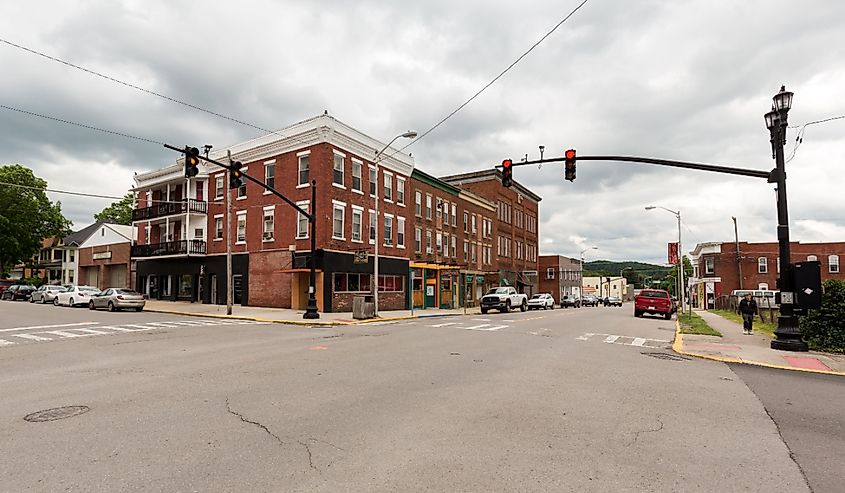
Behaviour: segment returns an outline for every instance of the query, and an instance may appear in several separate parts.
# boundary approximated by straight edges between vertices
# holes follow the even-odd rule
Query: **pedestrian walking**
[[[753,298],[751,293],[746,293],[743,300],[739,304],[739,310],[743,320],[744,335],[752,335],[752,327],[754,316],[758,314],[758,309],[756,301]]]

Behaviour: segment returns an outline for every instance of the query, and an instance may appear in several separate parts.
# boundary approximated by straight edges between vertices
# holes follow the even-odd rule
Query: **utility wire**
[[[136,136],[117,131],[102,128],[76,122],[29,111],[1,104],[0,103],[0,108],[9,110],[25,114],[59,122],[105,133],[120,136],[125,138],[137,140],[155,144],[164,145],[164,143],[159,141],[143,137]]]
[[[502,71],[467,100],[429,129],[391,155],[391,156],[402,151],[420,140],[436,129],[461,110],[502,77],[553,33],[590,0],[584,0],[571,11],[549,31]]]
[[[837,116],[815,121],[812,121],[799,126],[791,127],[789,128],[799,128],[791,154],[789,158],[787,158],[785,162],[788,163],[794,158],[798,149],[803,142],[803,138],[807,127],[811,125],[818,124],[841,119],[845,118],[845,115]]]
[[[0,42],[27,52],[47,59],[107,80],[165,100],[191,108],[220,118],[270,134],[292,139],[309,146],[310,144],[294,137],[284,135],[272,130],[266,129],[239,119],[222,114],[176,98],[150,90],[145,88],[87,68],[12,42],[0,37]]]
[[[6,182],[0,182],[0,185],[14,187],[24,189],[35,190],[61,194],[94,198],[99,198],[113,200],[123,200],[125,197],[120,197],[101,194],[95,194],[82,192],[45,188],[24,185]],[[156,205],[163,204],[181,204],[185,203],[184,200],[175,201],[157,200],[153,200]],[[207,201],[208,204],[215,204],[222,205],[226,202],[220,201]]]

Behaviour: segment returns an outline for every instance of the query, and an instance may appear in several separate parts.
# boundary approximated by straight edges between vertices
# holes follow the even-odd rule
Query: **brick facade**
[[[79,270],[78,284],[87,284],[96,279],[96,284],[91,284],[102,290],[111,287],[128,288],[132,287],[130,271],[130,245],[128,241],[123,243],[82,248],[77,251]]]
[[[560,303],[562,296],[567,295],[579,297],[581,278],[582,273],[580,261],[579,260],[557,255],[541,255],[538,260],[539,271],[538,272],[538,291],[552,294],[556,303]]]

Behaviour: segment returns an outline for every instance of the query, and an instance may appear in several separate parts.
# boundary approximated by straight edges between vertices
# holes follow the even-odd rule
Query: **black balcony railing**
[[[131,248],[131,257],[147,257],[171,255],[202,254],[206,254],[206,242],[202,240],[180,240],[161,243],[133,245]]]
[[[172,215],[183,214],[187,212],[207,213],[207,202],[190,199],[179,202],[167,202],[156,204],[152,206],[133,210],[132,213],[132,221],[139,221],[153,219]]]

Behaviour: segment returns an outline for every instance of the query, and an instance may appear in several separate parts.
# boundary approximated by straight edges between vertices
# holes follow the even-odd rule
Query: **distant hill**
[[[647,277],[652,277],[653,280],[660,280],[665,279],[667,275],[672,268],[659,265],[633,261],[623,261],[619,262],[603,260],[598,260],[584,263],[584,276],[603,276],[618,277],[623,269],[625,269],[623,275],[631,282],[638,283]]]

